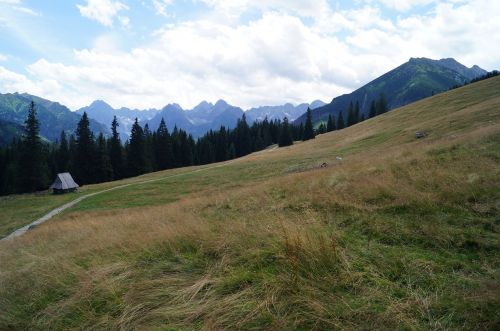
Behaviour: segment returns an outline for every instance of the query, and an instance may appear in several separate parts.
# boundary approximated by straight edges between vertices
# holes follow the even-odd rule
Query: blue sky
[[[97,99],[103,99],[115,107],[151,108],[177,102],[187,109],[204,100],[213,102],[220,98],[242,107],[274,104],[308,102],[318,98],[328,101],[335,96],[352,90],[413,57],[453,57],[468,66],[477,64],[488,70],[500,69],[500,1],[492,0],[369,0],[347,1],[318,0],[111,0],[0,0],[0,92],[27,92],[60,102],[75,110]]]

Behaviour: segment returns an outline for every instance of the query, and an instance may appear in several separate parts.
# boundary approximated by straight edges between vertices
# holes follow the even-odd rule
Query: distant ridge
[[[165,121],[168,129],[171,131],[176,127],[184,130],[195,137],[201,136],[210,130],[215,130],[223,126],[227,128],[234,128],[238,120],[245,114],[249,123],[256,121],[262,121],[266,117],[270,120],[282,119],[286,117],[291,121],[293,121],[306,111],[309,106],[313,109],[326,104],[318,99],[310,104],[306,103],[295,106],[290,103],[278,106],[264,106],[250,109],[246,111],[239,107],[231,105],[224,100],[218,100],[215,104],[205,101],[202,102],[190,110],[186,110],[176,103],[169,104],[161,109],[137,110],[133,110],[126,108],[114,109],[108,104],[101,100],[97,100],[88,106],[76,111],[81,114],[86,111],[89,117],[109,127],[114,116],[117,116],[120,125],[119,131],[125,141],[128,137],[133,122],[137,117],[142,126],[147,124],[152,131],[158,128],[162,117]]]
[[[346,112],[350,102],[359,102],[361,113],[367,115],[371,101],[377,99],[382,92],[386,98],[390,110],[450,89],[457,85],[461,85],[488,72],[475,65],[469,69],[452,58],[437,60],[425,58],[411,58],[410,60],[349,94],[342,95],[333,99],[331,103],[317,109],[312,112],[313,121],[326,120],[329,114],[336,116],[341,112]],[[304,114],[294,122],[298,124],[306,122]]]
[[[69,134],[74,133],[78,123],[80,121],[81,115],[71,111],[66,107],[58,103],[25,93],[21,94],[17,93],[9,93],[5,94],[0,94],[0,144],[9,143],[13,137],[19,138],[23,132],[23,128],[28,112],[28,108],[31,101],[35,101],[37,113],[40,124],[40,135],[46,140],[54,142],[59,139],[62,130]],[[107,127],[95,120],[90,120],[90,128],[97,134],[101,132],[105,134],[109,134]]]

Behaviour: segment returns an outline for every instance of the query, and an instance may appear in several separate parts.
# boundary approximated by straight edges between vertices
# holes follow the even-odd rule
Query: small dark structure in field
[[[51,184],[50,189],[53,189],[53,193],[56,194],[60,194],[69,192],[73,192],[77,190],[79,186],[73,179],[70,173],[66,172],[67,173],[59,173],[56,178],[52,185]]]
[[[418,139],[425,138],[427,135],[427,133],[422,131],[418,131],[420,132],[416,132],[415,137]]]

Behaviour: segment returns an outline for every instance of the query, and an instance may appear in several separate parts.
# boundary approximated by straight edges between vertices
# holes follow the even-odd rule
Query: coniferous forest
[[[364,120],[364,115],[360,115],[358,102],[350,105],[346,116],[341,111],[336,119],[331,114],[326,123],[320,122],[315,130],[312,120],[311,109],[307,109],[307,119],[304,125],[292,125],[285,117],[283,121],[266,119],[249,125],[244,114],[233,130],[223,126],[218,130],[211,130],[196,140],[184,130],[175,127],[170,133],[163,118],[156,130],[149,128],[147,123],[143,128],[137,119],[132,127],[130,137],[127,141],[121,141],[116,118],[111,123],[111,137],[106,137],[102,134],[95,136],[91,130],[88,116],[84,112],[73,136],[61,131],[60,137],[56,143],[45,143],[40,137],[40,124],[37,117],[36,104],[32,101],[25,123],[23,137],[13,140],[11,144],[0,150],[0,195],[40,191],[48,188],[57,173],[70,172],[75,180],[80,185],[92,184],[121,179],[160,170],[225,161],[244,156],[276,144],[280,147],[292,145],[294,141],[314,139],[315,135],[344,128]],[[382,94],[378,100],[372,102],[369,118],[388,111],[385,99]]]

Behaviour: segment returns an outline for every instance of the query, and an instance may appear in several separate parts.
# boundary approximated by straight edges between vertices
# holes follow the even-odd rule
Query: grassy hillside
[[[499,233],[500,183],[500,76],[438,95],[337,132],[322,135],[311,141],[284,148],[268,150],[214,167],[183,169],[152,174],[129,180],[165,179],[131,186],[91,198],[16,240],[0,243],[0,329],[142,329],[165,330],[218,329],[349,329],[435,329],[494,330],[499,328],[500,237]],[[55,196],[45,195],[16,197],[0,202],[12,219],[22,223],[20,215],[33,206],[54,203]],[[33,203],[21,212],[18,199],[32,199]],[[90,191],[121,184],[109,183],[85,188]],[[416,130],[430,133],[426,139],[415,140]],[[318,168],[325,161],[328,168]]]
[[[463,84],[488,72],[476,66],[468,68],[453,59],[432,60],[425,58],[411,58],[409,61],[379,77],[349,94],[342,95],[333,99],[331,103],[312,111],[313,122],[326,121],[329,115],[334,115],[337,119],[341,111],[346,120],[349,104],[359,102],[361,112],[367,118],[372,101],[379,99],[380,94],[384,94],[387,100],[388,109],[394,109],[442,92],[446,91],[455,86]],[[305,123],[306,115],[305,113],[293,123]]]
[[[20,127],[24,127],[24,122],[27,117],[30,101],[35,102],[38,117],[40,124],[40,134],[44,140],[55,141],[59,138],[62,130],[73,134],[82,115],[72,112],[66,107],[56,102],[54,102],[35,96],[27,94],[10,93],[4,94],[0,94],[0,146],[10,143],[13,135],[18,139],[23,131]],[[105,134],[109,134],[107,127],[93,120],[90,120],[90,126],[93,131],[97,133],[101,132]],[[10,129],[2,128],[2,123],[11,123]],[[14,124],[18,126],[17,130],[11,130]]]

